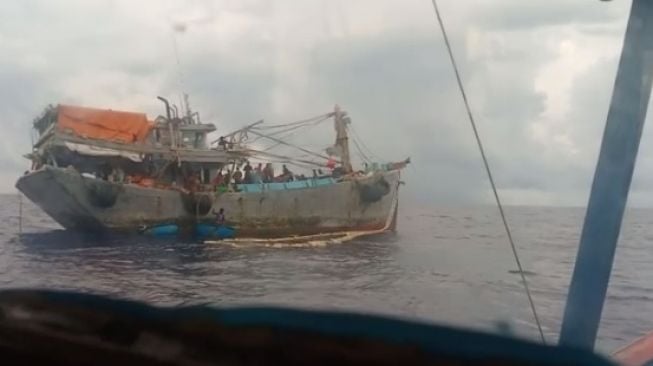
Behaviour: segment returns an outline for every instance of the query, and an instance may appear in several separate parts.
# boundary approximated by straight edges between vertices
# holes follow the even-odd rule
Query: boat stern
[[[76,181],[73,177],[62,181],[62,175],[57,171],[62,169],[46,166],[39,170],[30,172],[20,177],[14,186],[31,201],[38,206],[60,225],[67,229],[72,229],[93,230],[102,229],[102,225],[80,201],[74,191],[74,186],[83,187],[83,179],[80,175]]]

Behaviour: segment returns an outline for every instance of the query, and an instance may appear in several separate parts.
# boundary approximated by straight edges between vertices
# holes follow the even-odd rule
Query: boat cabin
[[[167,117],[160,116],[151,122],[144,113],[117,111],[66,105],[48,106],[39,118],[33,122],[37,137],[31,153],[26,155],[32,162],[32,169],[36,170],[45,165],[71,168],[86,176],[126,183],[141,183],[147,186],[184,186],[188,178],[197,176],[200,184],[209,184],[211,177],[228,164],[241,161],[246,157],[244,151],[209,149],[208,134],[217,130],[214,124],[201,122],[197,113],[180,117],[167,107]]]

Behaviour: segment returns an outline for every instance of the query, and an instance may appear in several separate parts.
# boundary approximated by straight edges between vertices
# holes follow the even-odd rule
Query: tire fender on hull
[[[103,181],[95,181],[90,184],[86,184],[86,194],[89,202],[94,206],[102,208],[108,208],[114,206],[119,195],[124,190],[121,185]]]
[[[357,187],[361,201],[365,203],[372,203],[376,202],[380,200],[389,193],[391,189],[390,185],[385,178],[382,176],[370,183],[357,184]]]
[[[212,197],[208,194],[186,193],[182,193],[182,199],[185,211],[190,215],[194,216],[197,215],[204,216],[210,213],[212,206]]]

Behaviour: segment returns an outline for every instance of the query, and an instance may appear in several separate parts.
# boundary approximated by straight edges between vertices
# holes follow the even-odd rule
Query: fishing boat
[[[333,364],[346,365],[374,364],[385,365],[473,365],[612,365],[616,362],[630,366],[650,365],[653,361],[653,336],[645,336],[614,354],[612,361],[593,352],[620,229],[651,91],[653,62],[653,3],[649,0],[633,0],[621,57],[569,292],[558,346],[501,336],[401,319],[348,313],[287,308],[245,307],[221,309],[201,306],[174,308],[155,307],[132,301],[112,299],[95,295],[55,291],[7,290],[0,292],[0,349],[5,362],[57,365],[107,364],[171,365],[202,364],[265,365]],[[441,17],[434,1],[437,16],[444,33]]]
[[[392,230],[396,228],[397,205],[401,171],[409,161],[382,164],[369,162],[366,169],[354,170],[350,156],[348,128],[351,121],[347,113],[338,108],[314,118],[282,125],[265,126],[259,121],[210,142],[208,135],[216,130],[215,124],[201,122],[198,112],[191,112],[186,99],[184,116],[164,98],[158,97],[165,105],[165,114],[152,120],[142,113],[64,105],[50,106],[34,122],[37,138],[31,152],[25,156],[32,162],[31,169],[18,179],[16,187],[65,229],[88,231],[171,233],[192,231],[199,225],[210,225],[215,219],[215,212],[223,208],[229,226],[243,238],[272,238],[360,231]],[[309,151],[314,160],[296,159],[247,146],[249,135],[277,144],[290,144],[277,136],[283,133],[324,122],[333,121],[336,136],[335,143],[323,152]],[[307,176],[292,174],[285,166],[282,175],[275,175],[271,161],[295,164],[313,172]],[[266,169],[253,168],[249,162],[255,160]]]

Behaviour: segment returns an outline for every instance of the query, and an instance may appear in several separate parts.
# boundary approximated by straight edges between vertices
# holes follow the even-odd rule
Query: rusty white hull
[[[112,183],[106,181],[85,177],[73,170],[52,167],[48,166],[19,178],[16,186],[20,191],[66,229],[87,231],[102,230],[130,232],[146,226],[169,223],[176,223],[182,227],[190,227],[197,222],[211,222],[214,218],[212,211],[225,208],[228,224],[235,227],[239,237],[280,237],[357,230],[377,230],[389,227],[386,222],[396,216],[400,172],[396,170],[376,173],[372,176],[315,187],[255,192],[185,194],[178,191]],[[369,189],[380,186],[386,189]]]

